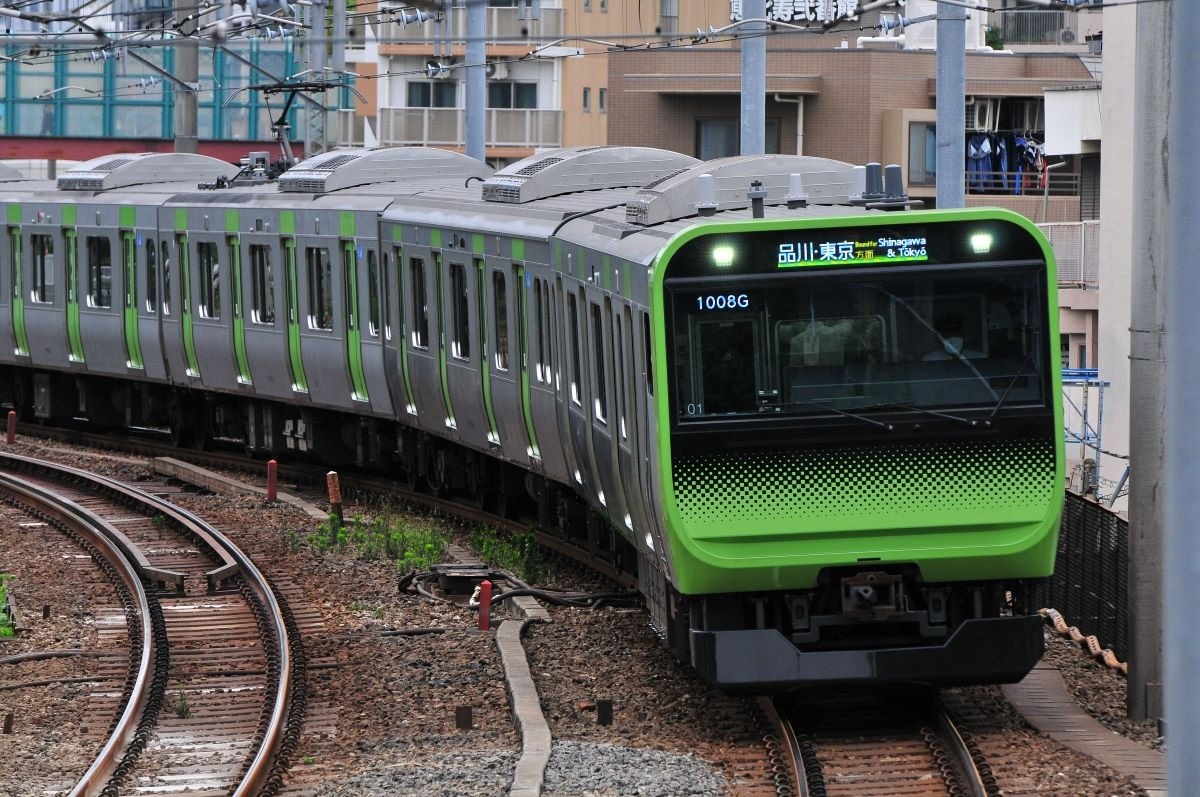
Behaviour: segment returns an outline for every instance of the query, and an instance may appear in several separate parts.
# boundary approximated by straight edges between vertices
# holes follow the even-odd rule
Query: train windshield
[[[969,272],[962,269],[881,271],[818,275],[786,280],[748,276],[727,280],[688,279],[669,283],[673,334],[672,357],[675,409],[679,424],[765,416],[802,416],[842,414],[865,419],[874,411],[941,412],[1046,405],[1045,269],[1029,266]]]

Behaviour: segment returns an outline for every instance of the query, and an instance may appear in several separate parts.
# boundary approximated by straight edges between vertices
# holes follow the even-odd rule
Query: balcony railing
[[[465,142],[465,113],[464,109],[422,108],[397,108],[385,107],[379,109],[374,121],[378,146],[411,146],[415,145],[460,146]],[[535,148],[558,147],[562,145],[562,111],[531,109],[488,109],[486,113],[485,144],[490,147],[520,147]],[[363,124],[350,113],[340,115],[339,127],[339,146],[364,146]]]
[[[1084,221],[1082,222],[1050,223],[1037,225],[1051,242],[1058,266],[1058,279],[1060,286],[1099,288],[1099,265],[1100,221]]]
[[[544,40],[560,38],[564,35],[564,9],[541,7],[539,20],[519,19],[517,8],[498,8],[488,7],[487,12],[487,43],[518,43],[532,41],[531,33]],[[420,44],[430,42],[438,38],[465,41],[465,8],[449,8],[446,13],[446,31],[438,30],[433,22],[406,26],[395,21],[379,26],[378,33],[380,44]]]
[[[1004,45],[1041,44],[1068,45],[1083,44],[1078,25],[1079,13],[1049,10],[1043,11],[1010,11],[997,11],[992,17],[993,23],[999,27]]]

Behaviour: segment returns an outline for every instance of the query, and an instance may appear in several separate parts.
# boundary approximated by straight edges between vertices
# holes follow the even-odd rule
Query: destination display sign
[[[922,234],[905,237],[880,236],[876,237],[853,236],[832,240],[787,242],[778,244],[777,268],[790,268],[814,266],[859,265],[885,265],[889,263],[912,263],[927,262],[929,258],[927,238]]]

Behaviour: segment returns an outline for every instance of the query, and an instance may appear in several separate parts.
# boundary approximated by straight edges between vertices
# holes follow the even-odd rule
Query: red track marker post
[[[484,631],[490,630],[490,607],[493,584],[488,580],[483,580],[480,585],[480,590],[478,626],[479,630]]]
[[[266,501],[273,504],[277,499],[277,462],[274,458],[267,462],[267,476]]]
[[[7,443],[10,445],[14,444],[16,439],[16,430],[17,414],[15,410],[10,410],[7,415]]]
[[[344,525],[344,521],[339,477],[337,471],[329,471],[326,476],[327,482],[327,491],[330,504],[330,510],[332,519],[336,526],[335,531],[340,529]]]

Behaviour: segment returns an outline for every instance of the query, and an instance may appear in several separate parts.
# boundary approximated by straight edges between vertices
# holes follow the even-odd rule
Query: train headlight
[[[735,257],[735,251],[734,247],[726,245],[721,245],[713,248],[712,253],[713,264],[718,267],[723,268],[733,265]]]
[[[994,241],[992,233],[978,233],[970,236],[970,244],[973,250],[977,254],[987,254],[991,249]]]

